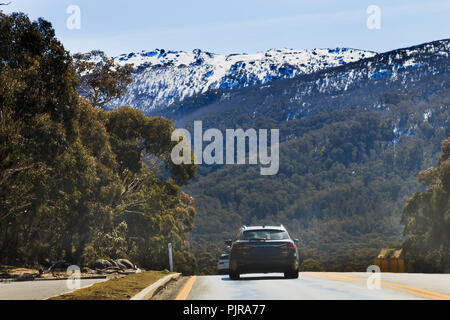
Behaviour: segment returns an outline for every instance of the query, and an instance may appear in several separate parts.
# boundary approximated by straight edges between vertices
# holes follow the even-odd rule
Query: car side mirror
[[[226,240],[225,243],[227,246],[231,246],[232,244],[232,240]]]

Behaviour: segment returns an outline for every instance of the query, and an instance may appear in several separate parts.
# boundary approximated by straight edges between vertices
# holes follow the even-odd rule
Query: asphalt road
[[[207,276],[197,276],[190,290],[187,294],[187,300],[317,300],[370,300],[374,299],[393,300],[428,299],[450,299],[450,274],[400,274],[384,273],[380,274],[379,289],[375,282],[370,290],[367,285],[367,280],[371,274],[363,273],[319,273],[308,272],[300,274],[299,279],[284,279],[282,274],[256,274],[242,275],[240,280],[232,282],[227,275]],[[53,280],[49,281],[36,281],[0,283],[0,300],[40,300],[71,291],[66,284],[66,280]],[[104,280],[105,279],[87,279],[81,281],[81,287],[85,287]],[[162,299],[171,299],[171,297],[166,297]]]
[[[400,274],[384,273],[380,274],[380,281],[371,282],[372,290],[366,285],[371,274],[364,273],[318,273],[309,272],[300,274],[299,279],[284,279],[282,274],[256,274],[242,275],[240,280],[232,282],[227,275],[215,276],[197,276],[191,290],[187,296],[187,300],[262,300],[266,299],[281,300],[398,300],[425,299],[450,299],[450,274]]]
[[[42,280],[38,281],[9,282],[9,283],[0,282],[0,300],[42,300],[74,290],[67,288],[66,280]],[[105,279],[84,279],[80,280],[81,288],[86,287],[98,282],[105,281]]]

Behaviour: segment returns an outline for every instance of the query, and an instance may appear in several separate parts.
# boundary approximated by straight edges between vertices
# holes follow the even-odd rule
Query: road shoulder
[[[175,300],[176,298],[184,287],[187,282],[190,278],[189,276],[181,276],[169,282],[160,288],[154,295],[151,299],[152,300]]]
[[[134,297],[160,280],[168,276],[168,272],[158,271],[147,271],[139,273],[132,274],[119,278],[113,279],[99,283],[97,283],[87,288],[77,290],[71,293],[62,295],[52,298],[52,300],[128,300]]]

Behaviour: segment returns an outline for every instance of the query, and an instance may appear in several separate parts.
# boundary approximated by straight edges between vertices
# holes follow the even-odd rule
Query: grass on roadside
[[[95,284],[87,288],[83,288],[70,293],[64,294],[50,299],[53,300],[128,300],[145,288],[160,279],[169,274],[169,273],[162,271],[146,271],[140,273],[128,275],[124,277],[113,279]]]

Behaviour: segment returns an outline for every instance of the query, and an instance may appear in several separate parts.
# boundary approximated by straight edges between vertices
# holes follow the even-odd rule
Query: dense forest
[[[196,269],[196,260],[188,251],[186,239],[193,226],[195,211],[192,198],[180,190],[180,186],[195,176],[196,168],[190,165],[176,166],[170,161],[172,122],[160,117],[148,117],[138,110],[125,107],[109,112],[100,107],[104,102],[123,91],[127,70],[105,70],[105,63],[86,64],[90,56],[77,55],[74,60],[57,39],[50,23],[42,19],[32,22],[26,15],[18,13],[7,15],[0,13],[0,264],[37,267],[48,266],[59,259],[74,264],[84,265],[98,258],[128,258],[142,268],[163,269],[168,266],[167,243],[173,242],[175,269],[192,274]],[[90,79],[77,76],[77,69],[96,71]],[[107,60],[100,52],[93,52],[98,55]],[[98,90],[89,91],[90,86]]]

